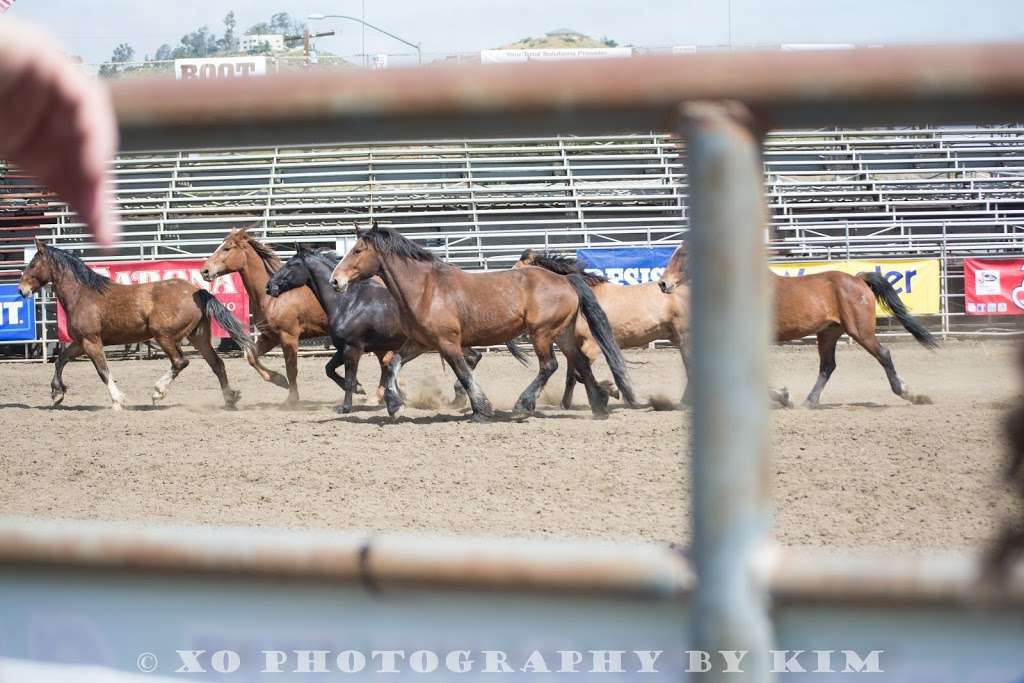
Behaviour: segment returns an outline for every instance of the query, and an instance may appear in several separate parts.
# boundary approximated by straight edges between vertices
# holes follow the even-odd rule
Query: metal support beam
[[[747,651],[741,673],[710,672],[711,680],[769,681],[771,632],[766,610],[766,595],[751,571],[755,553],[764,540],[770,523],[766,470],[768,430],[767,357],[770,340],[768,307],[769,293],[763,227],[767,215],[762,186],[760,139],[741,119],[749,115],[741,105],[696,103],[683,106],[681,132],[686,139],[691,188],[691,229],[688,248],[692,275],[693,347],[695,362],[693,371],[692,482],[694,557],[698,580],[692,616],[693,649],[715,652],[722,650]]]
[[[137,150],[407,139],[584,134],[662,130],[672,126],[679,102],[742,100],[766,125],[774,128],[855,125],[1004,122],[1017,120],[1024,105],[1024,44],[843,50],[816,52],[754,52],[673,56],[663,55],[603,60],[598,68],[587,60],[501,65],[450,65],[416,69],[318,71],[256,78],[207,81],[171,81],[164,79],[127,79],[109,84],[120,125],[122,150]]]

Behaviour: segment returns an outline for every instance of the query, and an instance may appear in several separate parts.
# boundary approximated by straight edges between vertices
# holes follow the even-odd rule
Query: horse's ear
[[[38,237],[34,237],[34,245],[37,252],[41,252],[45,251],[46,246]]]
[[[354,226],[356,239],[360,239],[362,236],[363,232],[360,227],[358,223],[357,222]]]

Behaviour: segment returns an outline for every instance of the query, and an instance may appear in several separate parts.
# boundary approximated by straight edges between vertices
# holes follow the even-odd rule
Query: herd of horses
[[[301,246],[287,263],[243,228],[233,229],[203,265],[201,273],[207,281],[238,272],[248,295],[259,341],[253,342],[246,327],[207,291],[180,279],[124,286],[99,275],[74,255],[36,240],[37,251],[21,277],[20,292],[27,297],[49,283],[67,313],[67,330],[71,340],[59,352],[50,391],[55,406],[64,399],[63,368],[73,358],[87,354],[108,390],[114,410],[125,404],[104,356],[103,346],[155,340],[172,364],[170,370],[155,383],[152,402],[164,399],[171,383],[189,364],[180,346],[187,337],[219,379],[226,407],[235,408],[240,393],[230,387],[223,363],[211,344],[211,323],[215,321],[228,333],[263,380],[288,389],[287,404],[298,402],[298,350],[300,339],[329,336],[336,349],[324,370],[344,394],[339,411],[350,412],[354,394],[363,391],[357,380],[359,359],[372,352],[382,366],[378,397],[394,418],[405,402],[399,379],[402,367],[423,353],[438,352],[456,375],[456,402],[469,401],[472,421],[489,421],[495,412],[473,375],[482,355],[475,347],[505,345],[522,364],[530,362],[515,342],[525,336],[533,347],[539,371],[515,402],[514,413],[521,417],[535,412],[538,396],[558,367],[555,345],[568,366],[561,406],[570,407],[576,383],[583,383],[593,415],[606,417],[611,395],[633,408],[639,404],[621,348],[644,347],[656,340],[667,340],[679,351],[685,371],[689,368],[689,276],[685,241],[676,249],[659,282],[624,287],[582,269],[573,258],[526,250],[511,270],[469,272],[447,263],[394,230],[377,226],[356,232],[356,242],[347,254]],[[845,332],[883,365],[893,393],[913,403],[927,403],[927,397],[913,393],[897,374],[889,352],[875,337],[876,300],[924,346],[936,347],[936,340],[912,317],[889,282],[876,273],[847,274],[835,271],[797,277],[773,277],[777,341],[817,335],[820,364],[819,376],[805,403],[814,408],[835,367],[835,344]],[[285,376],[264,366],[261,356],[280,345],[285,361]],[[603,356],[612,374],[612,381],[597,381],[592,366]],[[773,400],[789,406],[788,392],[769,390]]]

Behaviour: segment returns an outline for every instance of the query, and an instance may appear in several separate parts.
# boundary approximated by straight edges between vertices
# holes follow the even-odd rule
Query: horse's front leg
[[[360,360],[364,352],[364,347],[360,344],[350,344],[346,347],[344,355],[345,375],[345,394],[343,404],[341,408],[341,413],[351,413],[353,405],[353,394],[358,384],[358,368]]]
[[[83,348],[80,341],[75,340],[71,342],[63,348],[56,359],[54,375],[51,384],[51,396],[54,406],[59,405],[64,399],[67,389],[62,378],[64,368],[67,363],[82,354]]]
[[[90,358],[101,380],[107,387],[112,403],[112,409],[121,411],[124,407],[124,398],[117,386],[109,370],[101,339],[83,339],[82,344],[84,353]]]
[[[285,360],[289,395],[285,402],[286,407],[294,406],[299,402],[299,397],[297,384],[298,366],[298,355],[299,337],[295,335],[282,333],[280,337],[280,343]]]
[[[264,366],[259,359],[278,345],[280,341],[278,336],[272,333],[266,333],[259,336],[256,346],[256,350],[254,354],[246,354],[247,361],[257,372],[261,379],[282,388],[289,388],[288,381],[285,376]]]
[[[483,391],[476,382],[471,368],[465,357],[461,345],[454,343],[448,343],[439,348],[442,356],[456,374],[460,383],[468,396],[472,411],[471,422],[486,422],[493,418],[494,413],[493,408]]]
[[[475,372],[475,370],[482,358],[483,353],[473,347],[466,347],[463,351],[463,356],[470,370]],[[454,397],[450,405],[452,408],[463,408],[468,401],[466,392],[458,378],[454,384]]]
[[[404,398],[399,387],[399,374],[404,363],[410,361],[422,353],[422,348],[413,342],[407,340],[398,351],[394,352],[387,368],[387,374],[384,384],[384,401],[390,417],[395,418],[404,405]]]

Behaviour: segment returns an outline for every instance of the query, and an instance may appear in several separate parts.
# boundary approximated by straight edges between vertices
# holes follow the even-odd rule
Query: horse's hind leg
[[[468,403],[468,398],[465,390],[459,380],[456,380],[454,387],[454,397],[450,405],[455,408],[460,408]],[[468,347],[463,350],[463,356],[471,371],[474,371],[482,358],[483,353],[474,348]]]
[[[594,416],[600,418],[606,417],[608,413],[607,409],[609,393],[605,388],[606,384],[597,382],[592,370],[592,361],[584,349],[576,345],[576,338],[563,334],[559,339],[559,345],[565,355],[568,366],[567,373],[575,373],[579,382],[583,383],[587,391],[588,401]]]
[[[124,407],[124,399],[110,372],[104,351],[102,341],[98,339],[84,339],[82,343],[83,352],[91,359],[101,380],[107,387],[112,403],[112,409],[121,411]]]
[[[72,341],[62,349],[55,363],[55,369],[53,378],[51,382],[51,396],[54,406],[58,405],[63,401],[67,388],[63,381],[63,371],[66,364],[70,361],[82,354],[83,350],[82,344],[78,341]]]
[[[552,375],[557,371],[558,365],[557,359],[554,353],[553,341],[546,337],[533,337],[533,345],[538,361],[538,374],[522,393],[518,399],[513,409],[516,414],[530,414],[535,411],[537,398]],[[567,374],[573,374],[571,364]]]
[[[157,338],[157,342],[169,360],[171,367],[155,384],[151,398],[154,405],[165,397],[170,385],[189,364],[176,340]]]
[[[866,334],[850,332],[851,336],[883,366],[890,384],[891,389],[896,395],[913,404],[932,404],[931,399],[925,395],[912,393],[908,385],[900,378],[895,369],[889,349],[879,342],[873,331]]]
[[[190,341],[206,362],[217,377],[220,385],[226,409],[234,409],[241,396],[241,392],[230,387],[223,361],[213,348],[208,326],[205,330],[201,329],[190,336]]]
[[[837,325],[833,325],[818,333],[817,338],[819,357],[819,374],[815,384],[805,401],[805,406],[813,408],[818,407],[821,393],[836,367],[835,353],[837,343],[843,332],[842,328]]]

